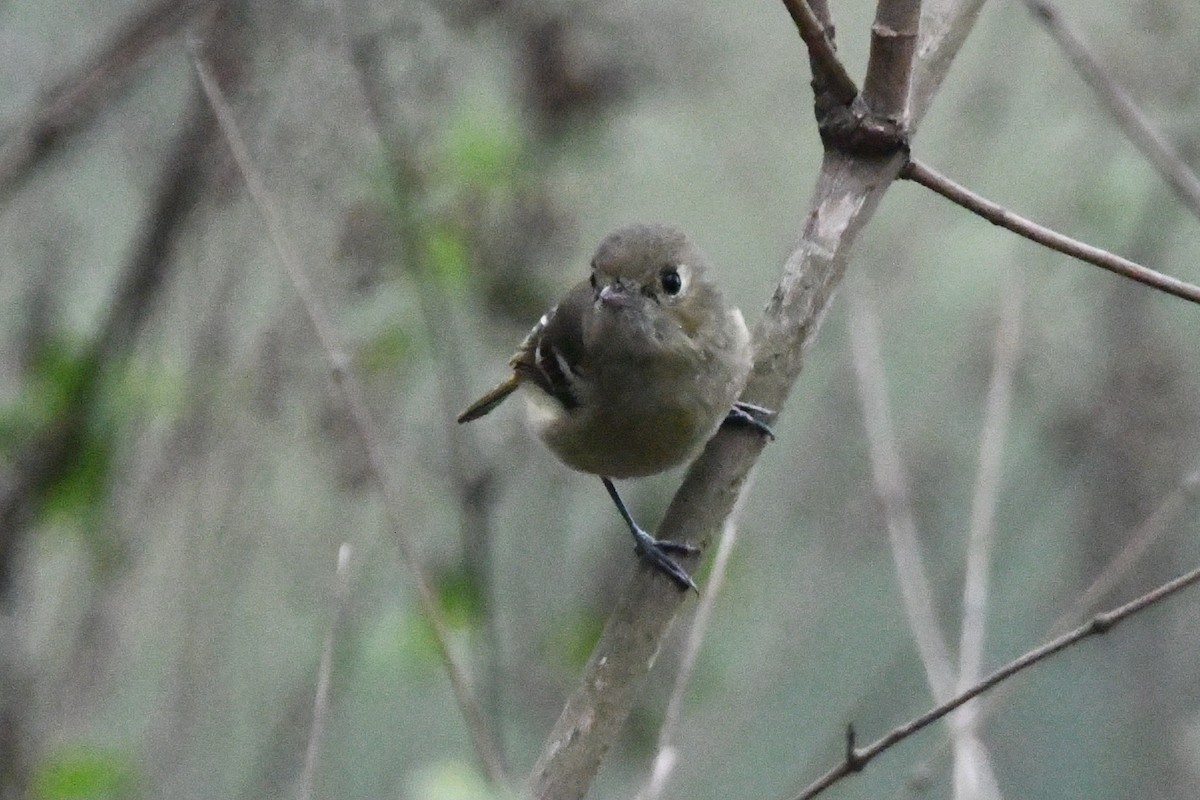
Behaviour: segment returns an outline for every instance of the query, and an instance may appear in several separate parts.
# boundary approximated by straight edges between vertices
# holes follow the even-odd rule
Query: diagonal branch
[[[682,713],[684,694],[690,683],[702,644],[708,632],[717,597],[723,585],[730,557],[737,539],[739,514],[736,508],[725,523],[717,545],[716,555],[701,593],[701,598],[690,629],[660,729],[654,761],[635,800],[656,800],[661,796],[679,758],[675,739]]]
[[[299,257],[287,236],[282,217],[254,164],[226,100],[210,70],[197,51],[193,49],[193,62],[202,87],[253,201],[263,216],[279,261],[298,296],[328,361],[332,375],[346,405],[350,421],[359,437],[372,474],[379,484],[392,531],[417,592],[422,612],[429,623],[466,725],[481,763],[493,783],[503,785],[506,781],[499,747],[487,725],[485,715],[467,680],[466,673],[451,650],[449,628],[433,588],[420,562],[415,544],[407,534],[407,523],[400,501],[399,485],[385,458],[375,422],[367,406],[364,389],[351,367],[349,357],[342,346],[332,321],[303,268]]]
[[[901,177],[921,184],[992,223],[1052,249],[1164,292],[1194,303],[1200,303],[1200,287],[1148,268],[1130,260],[1066,236],[1021,216],[955,182],[920,162],[912,159],[902,170]]]
[[[96,53],[55,85],[40,95],[38,108],[6,135],[0,146],[0,200],[21,185],[39,161],[58,150],[69,136],[82,130],[105,108],[105,104],[138,74],[135,68],[164,39],[175,34],[199,11],[214,0],[158,0],[136,11],[118,27],[116,34]]]
[[[875,490],[882,508],[905,614],[923,665],[931,696],[938,702],[948,699],[953,693],[954,679],[950,652],[939,624],[930,583],[924,564],[906,478],[889,412],[877,314],[864,286],[865,280],[851,281],[847,295],[851,349]]]
[[[823,96],[827,96],[830,103],[847,107],[859,94],[859,89],[837,56],[831,37],[827,32],[826,27],[806,0],[783,0],[784,5],[792,18],[807,49],[813,74],[813,89],[820,107]],[[824,7],[823,12],[828,13],[828,9]]]
[[[1058,9],[1048,0],[1024,0],[1026,6],[1037,21],[1043,25],[1087,84],[1091,87],[1125,134],[1171,187],[1177,196],[1191,211],[1194,216],[1200,219],[1200,179],[1167,138],[1149,122],[1129,93],[1122,88],[1091,50],[1086,42],[1061,15]]]
[[[845,760],[814,782],[797,796],[794,800],[809,800],[853,772],[861,771],[866,764],[890,748],[947,715],[969,701],[1026,669],[1088,638],[1106,633],[1123,621],[1200,581],[1200,568],[1196,568],[1119,607],[1097,615],[1079,627],[1028,652],[991,674],[967,690],[895,729],[865,748],[855,748],[851,740]]]
[[[315,792],[317,767],[329,714],[329,699],[335,646],[345,617],[347,596],[349,592],[349,567],[352,550],[349,543],[343,542],[339,548],[336,567],[331,618],[324,642],[318,668],[317,684],[314,697],[312,718],[299,785],[296,796],[298,800],[312,800]]]

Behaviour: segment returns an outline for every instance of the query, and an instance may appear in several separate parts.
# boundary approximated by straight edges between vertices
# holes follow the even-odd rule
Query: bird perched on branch
[[[513,374],[458,415],[458,423],[470,422],[490,412],[520,386],[526,389],[532,427],[555,455],[571,468],[599,476],[634,538],[637,554],[685,590],[696,585],[672,556],[697,552],[693,546],[655,539],[635,522],[611,481],[659,473],[694,457],[724,421],[736,422],[773,436],[763,419],[773,412],[737,400],[751,365],[750,337],[740,311],[728,305],[717,287],[707,277],[705,259],[680,230],[664,224],[634,224],[615,231],[601,242],[591,262],[591,273],[539,320],[509,361]]]

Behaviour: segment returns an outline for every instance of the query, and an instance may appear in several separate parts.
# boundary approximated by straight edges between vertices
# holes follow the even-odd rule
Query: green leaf
[[[448,573],[440,577],[437,587],[439,600],[449,624],[455,628],[468,628],[477,626],[482,618],[484,599],[482,595],[482,588],[463,568]]]
[[[522,146],[521,137],[511,119],[495,109],[473,109],[461,113],[447,131],[444,145],[448,177],[478,191],[487,191],[512,187],[518,172]]]
[[[74,745],[58,752],[38,766],[31,780],[31,796],[37,800],[104,800],[135,797],[135,770],[129,757],[119,751],[85,745]]]
[[[431,274],[448,289],[459,289],[466,286],[470,261],[468,244],[462,233],[449,225],[444,224],[434,227],[425,238],[426,260]]]

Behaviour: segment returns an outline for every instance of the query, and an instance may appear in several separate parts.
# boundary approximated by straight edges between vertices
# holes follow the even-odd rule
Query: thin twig
[[[979,452],[979,462],[972,500],[963,591],[963,612],[961,624],[957,691],[964,691],[980,678],[985,639],[990,578],[990,561],[995,529],[995,512],[999,489],[1005,434],[1008,426],[1021,320],[1021,299],[1020,286],[1010,271],[1004,271],[1001,293],[1001,312],[993,349],[993,367],[987,394],[985,417]],[[979,706],[973,702],[960,709],[953,717],[952,735],[954,748],[954,796],[961,798],[1000,797],[1000,792],[990,765],[983,764],[988,755],[979,745],[978,730]]]
[[[334,17],[334,28],[347,63],[351,66],[379,150],[393,166],[392,185],[400,211],[396,229],[402,251],[414,267],[417,304],[433,358],[442,408],[452,408],[463,405],[467,370],[454,310],[436,276],[431,273],[422,245],[422,222],[414,208],[419,204],[402,194],[407,191],[420,191],[424,186],[414,165],[399,162],[408,149],[390,142],[383,110],[387,107],[388,94],[377,79],[378,70],[371,68],[369,49],[358,46],[350,27],[350,17],[344,0],[328,0]],[[452,415],[441,414],[449,477],[459,514],[464,568],[469,583],[480,599],[482,641],[476,650],[481,699],[497,738],[498,755],[507,773],[502,730],[503,635],[495,609],[493,497],[497,470],[484,459],[475,427],[456,425]],[[404,185],[406,176],[412,176],[411,186]]]
[[[1167,494],[1152,513],[1146,517],[1129,536],[1126,544],[1118,554],[1113,557],[1088,587],[1045,631],[1045,636],[1058,636],[1069,630],[1094,609],[1096,604],[1112,590],[1161,536],[1171,518],[1183,508],[1185,502],[1200,491],[1200,471],[1193,471],[1182,478],[1172,491]],[[1005,683],[985,698],[979,698],[980,709],[977,715],[977,724],[981,724],[995,714],[1014,685]],[[951,741],[948,737],[935,745],[934,751],[921,760],[927,769],[937,759],[944,755]],[[978,703],[968,703],[959,713],[975,707]]]
[[[989,383],[977,474],[973,493],[967,541],[967,554],[963,596],[963,614],[959,653],[959,691],[978,680],[981,668],[989,589],[990,557],[995,529],[995,515],[1004,449],[1004,437],[1008,427],[1021,323],[1021,294],[1019,285],[1010,272],[1005,270],[1002,291],[1000,321],[996,332],[993,353],[993,368]]]
[[[1122,88],[1111,73],[1093,53],[1087,42],[1062,16],[1060,11],[1048,0],[1024,0],[1025,5],[1037,21],[1042,24],[1086,83],[1090,86],[1125,134],[1171,187],[1196,218],[1200,218],[1200,178],[1180,155],[1172,143],[1148,120],[1129,93]]]
[[[716,599],[723,586],[730,556],[736,543],[741,502],[724,524],[712,565],[706,580],[676,675],[660,729],[654,761],[640,791],[636,796],[637,800],[655,800],[660,797],[678,761],[678,755],[674,741],[682,714],[683,698],[695,668],[699,652],[708,631]]]
[[[303,268],[289,238],[281,215],[254,164],[224,95],[198,52],[193,48],[193,62],[202,86],[253,201],[263,216],[279,261],[298,296],[328,360],[333,378],[345,401],[349,418],[359,437],[372,473],[380,485],[387,515],[401,555],[416,589],[422,610],[430,626],[476,752],[489,779],[498,785],[506,782],[499,749],[487,725],[485,716],[450,646],[449,630],[436,596],[420,562],[415,544],[408,535],[399,486],[387,464],[373,418],[366,403],[365,393],[337,336],[330,318]]]
[[[904,469],[891,422],[877,315],[864,278],[849,281],[847,296],[851,350],[876,493],[882,506],[897,578],[907,619],[924,668],[931,695],[940,703],[953,694],[954,678],[951,657],[941,630],[921,552]]]
[[[1123,621],[1199,581],[1200,568],[1196,568],[1117,608],[1095,615],[1091,620],[1075,629],[1032,650],[992,673],[969,689],[900,726],[865,748],[855,748],[843,762],[829,771],[796,796],[795,800],[809,800],[848,775],[861,770],[866,764],[890,748],[940,719],[972,699],[1028,668],[1090,637],[1106,633]]]
[[[316,769],[329,707],[329,689],[331,681],[333,656],[337,636],[345,610],[349,584],[349,564],[352,552],[349,543],[342,543],[338,552],[335,576],[335,584],[332,602],[333,613],[325,639],[318,670],[318,679],[313,704],[313,713],[299,788],[297,792],[297,800],[311,800],[314,795]]]
[[[1164,292],[1194,303],[1200,303],[1200,287],[1150,269],[1130,260],[1071,238],[1018,215],[964,187],[916,160],[910,160],[902,170],[900,176],[920,184],[995,224],[1052,249]]]
[[[841,105],[849,105],[859,94],[858,88],[839,59],[822,23],[806,0],[782,0],[807,48],[814,75],[814,90],[818,96],[827,92],[833,101]]]

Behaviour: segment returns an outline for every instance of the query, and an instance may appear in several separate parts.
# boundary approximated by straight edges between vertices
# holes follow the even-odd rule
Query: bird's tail
[[[457,423],[466,423],[479,418],[489,413],[512,393],[518,386],[520,382],[518,375],[514,373],[506,380],[489,391],[459,414],[457,418]]]

